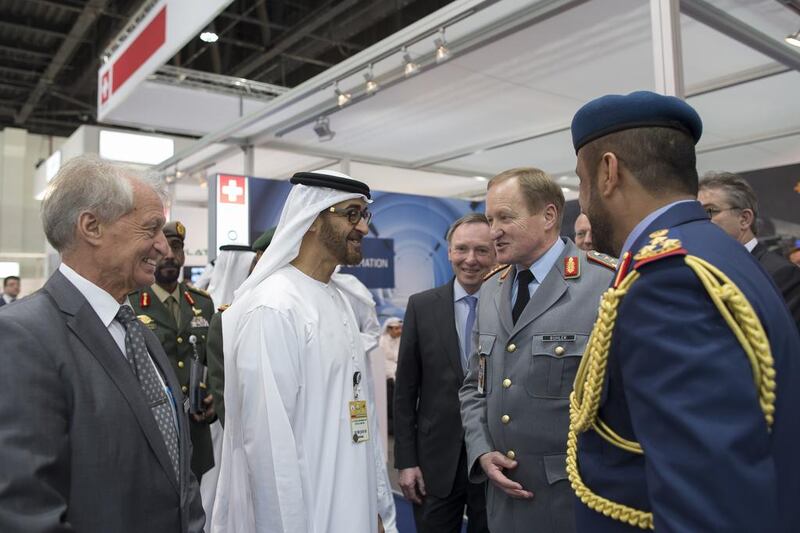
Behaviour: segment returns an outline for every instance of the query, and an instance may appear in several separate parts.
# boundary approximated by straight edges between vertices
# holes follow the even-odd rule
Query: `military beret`
[[[259,251],[264,252],[270,244],[275,232],[276,228],[277,227],[273,227],[262,234],[252,245],[252,249],[257,252]]]
[[[185,241],[186,230],[184,225],[179,221],[170,221],[165,224],[163,228],[163,232],[166,238],[178,238],[182,241]]]
[[[624,95],[606,95],[589,102],[579,109],[572,120],[571,128],[573,143],[576,153],[585,144],[612,133],[624,130],[643,127],[664,127],[680,130],[691,136],[696,144],[700,139],[702,132],[702,121],[697,112],[686,102],[676,97],[666,96],[648,91],[639,91]]]

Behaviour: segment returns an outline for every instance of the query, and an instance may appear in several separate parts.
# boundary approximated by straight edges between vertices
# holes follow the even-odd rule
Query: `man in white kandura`
[[[395,510],[378,433],[370,373],[354,312],[333,272],[338,264],[357,264],[362,260],[361,240],[368,232],[370,191],[366,185],[337,172],[326,170],[296,175],[268,253],[261,258],[252,274],[236,292],[232,306],[222,315],[225,362],[226,421],[220,475],[211,531],[217,533],[366,533],[380,531],[381,522],[394,531]]]

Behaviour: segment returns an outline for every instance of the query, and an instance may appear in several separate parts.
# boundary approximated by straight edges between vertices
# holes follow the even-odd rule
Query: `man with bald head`
[[[49,184],[41,210],[46,238],[61,256],[61,265],[40,291],[0,311],[0,418],[4,423],[0,437],[0,531],[7,533],[32,533],[80,531],[90,533],[203,532],[204,518],[195,477],[190,470],[191,441],[179,383],[157,338],[138,319],[125,298],[132,290],[152,284],[159,259],[169,253],[163,230],[166,192],[160,181],[90,156],[77,157],[64,165]]]

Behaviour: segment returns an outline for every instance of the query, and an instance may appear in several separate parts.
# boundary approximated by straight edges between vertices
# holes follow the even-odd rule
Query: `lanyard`
[[[360,371],[356,370],[353,375],[353,397],[355,401],[359,400],[360,392],[360,385],[362,376]]]

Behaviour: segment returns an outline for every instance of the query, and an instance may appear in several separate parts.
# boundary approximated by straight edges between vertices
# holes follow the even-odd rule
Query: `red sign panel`
[[[245,177],[241,176],[223,175],[219,175],[218,187],[219,203],[245,204]]]
[[[139,68],[145,62],[166,42],[166,5],[161,10],[114,63],[112,67],[113,71],[111,93],[116,92]]]

